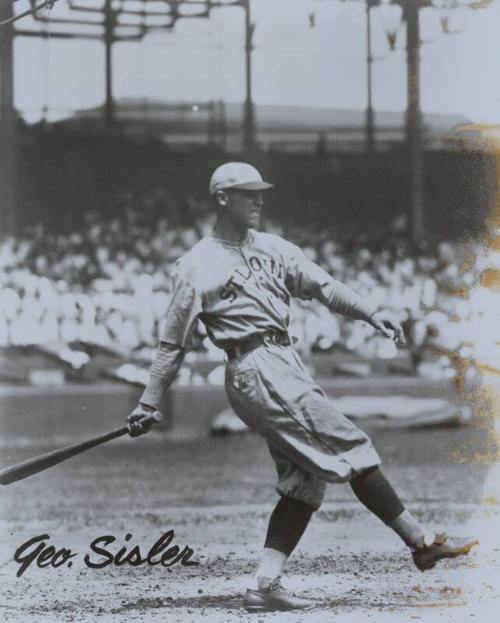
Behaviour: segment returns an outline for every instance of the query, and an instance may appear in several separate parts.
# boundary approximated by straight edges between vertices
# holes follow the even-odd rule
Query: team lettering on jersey
[[[256,273],[261,272],[264,268],[274,276],[281,280],[284,280],[285,268],[283,264],[276,262],[274,258],[258,257],[253,255],[248,258],[248,266],[239,266],[233,270],[233,274],[223,286],[220,292],[220,298],[224,300],[228,299],[231,303],[236,299],[238,292],[244,289],[244,285],[252,276],[252,271]]]

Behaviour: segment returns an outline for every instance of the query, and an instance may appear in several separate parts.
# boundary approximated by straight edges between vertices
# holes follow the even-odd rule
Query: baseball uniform
[[[306,258],[299,247],[275,235],[249,230],[243,242],[225,240],[213,235],[206,236],[178,261],[174,277],[172,296],[161,337],[162,341],[184,347],[188,345],[196,318],[204,323],[208,336],[215,345],[233,354],[226,368],[226,389],[230,403],[240,418],[266,439],[278,472],[277,492],[318,508],[323,498],[326,482],[346,482],[359,473],[380,463],[380,458],[365,434],[332,406],[322,389],[315,383],[287,339],[273,340],[272,335],[286,336],[289,320],[289,303],[292,296],[307,300],[315,298],[332,310],[354,318],[368,320],[376,310],[366,305],[358,295]],[[235,357],[233,348],[255,339],[263,335],[263,343]]]
[[[210,340],[226,352],[228,359],[225,382],[229,401],[240,418],[266,439],[278,473],[277,491],[281,496],[270,517],[262,556],[256,575],[257,589],[247,589],[244,601],[245,610],[253,612],[300,609],[308,609],[314,605],[310,600],[298,598],[282,587],[279,579],[288,558],[304,533],[312,514],[321,504],[327,482],[348,482],[359,501],[398,534],[411,549],[414,562],[420,570],[432,568],[438,560],[465,555],[476,542],[456,546],[426,530],[404,506],[396,492],[378,466],[380,459],[367,436],[333,407],[320,387],[314,382],[291,345],[288,334],[290,298],[317,299],[331,311],[368,322],[385,335],[404,343],[403,329],[384,312],[378,313],[354,292],[308,259],[298,247],[277,236],[255,231],[263,204],[262,191],[271,187],[254,167],[245,163],[226,163],[215,170],[210,182],[210,191],[218,211],[215,231],[233,239],[225,239],[215,233],[204,238],[179,260],[175,271],[172,296],[150,380],[136,409],[129,417],[131,435],[136,436],[149,430],[141,422],[157,404],[177,371],[197,318],[203,322]]]

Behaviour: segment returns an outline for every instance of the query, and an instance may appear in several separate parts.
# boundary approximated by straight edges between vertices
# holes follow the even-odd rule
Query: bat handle
[[[163,416],[161,412],[157,410],[153,412],[148,414],[136,421],[140,422],[143,425],[147,425],[151,424],[151,425],[162,422]],[[126,426],[128,434],[131,434],[130,421]]]
[[[130,434],[130,424],[113,430],[106,433],[79,443],[42,454],[36,457],[33,457],[17,464],[0,470],[0,485],[6,485],[42,471],[80,453],[128,433]],[[162,421],[162,416],[159,410],[144,416],[140,421],[145,421],[148,425]]]

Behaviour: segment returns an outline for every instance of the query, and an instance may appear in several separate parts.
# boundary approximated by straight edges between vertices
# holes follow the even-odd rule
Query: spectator
[[[208,204],[190,197],[180,201],[164,190],[155,190],[137,199],[129,193],[122,194],[104,213],[93,211],[85,215],[83,231],[66,234],[51,234],[36,226],[20,238],[8,237],[0,245],[0,345],[79,340],[109,345],[116,343],[135,351],[154,348],[169,300],[171,271],[177,258],[211,230],[212,217]],[[488,264],[481,244],[473,241],[466,244],[440,243],[435,254],[427,253],[410,254],[408,245],[397,234],[382,241],[373,239],[362,233],[342,238],[323,227],[305,226],[285,228],[269,223],[268,230],[282,233],[302,246],[307,255],[335,277],[349,285],[375,305],[389,307],[407,327],[410,347],[422,374],[450,376],[451,357],[445,353],[461,353],[466,331],[477,338],[478,317],[486,314],[485,300],[491,293],[475,286]],[[366,357],[389,357],[397,355],[369,326],[333,316],[314,303],[296,302],[292,307],[291,333],[298,337],[297,347],[305,351],[331,350],[340,339],[350,351]],[[197,349],[216,359],[218,355],[207,349],[207,339],[200,333]]]

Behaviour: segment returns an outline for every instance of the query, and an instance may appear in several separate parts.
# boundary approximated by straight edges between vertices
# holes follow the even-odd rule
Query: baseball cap
[[[265,190],[273,187],[274,185],[264,181],[257,169],[247,163],[233,162],[229,162],[218,167],[214,172],[210,181],[210,193],[211,195],[220,190],[231,189],[256,190]]]

